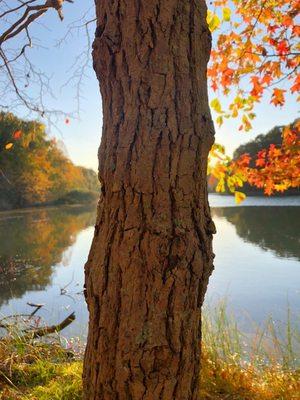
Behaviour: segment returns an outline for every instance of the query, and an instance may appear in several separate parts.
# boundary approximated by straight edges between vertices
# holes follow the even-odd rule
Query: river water
[[[232,197],[226,196],[210,195],[210,202],[214,220],[218,231],[214,239],[215,263],[215,270],[210,280],[206,303],[212,307],[225,298],[229,309],[236,317],[242,330],[250,333],[256,324],[262,324],[270,315],[279,323],[285,323],[288,308],[295,317],[299,319],[300,303],[300,197],[278,198],[248,197],[242,206],[236,206]],[[0,213],[0,316],[18,313],[27,313],[32,311],[27,302],[45,304],[38,314],[50,324],[63,319],[74,310],[76,314],[76,321],[62,332],[65,337],[79,337],[84,339],[87,327],[87,312],[82,292],[83,280],[83,267],[86,260],[93,234],[93,226],[95,218],[95,207],[60,207],[54,208],[27,210]]]

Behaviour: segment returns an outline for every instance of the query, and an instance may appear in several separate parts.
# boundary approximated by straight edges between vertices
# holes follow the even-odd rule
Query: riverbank
[[[16,207],[12,207],[8,204],[0,204],[0,212],[6,212],[13,211],[38,209],[51,207],[64,206],[81,206],[85,205],[94,204],[98,201],[99,197],[99,193],[94,191],[87,191],[75,190],[65,194],[65,195],[53,201],[39,203],[29,204],[25,204],[22,206]]]
[[[200,398],[202,400],[300,400],[300,370],[294,346],[300,343],[295,343],[293,338],[299,337],[299,332],[291,331],[285,340],[279,341],[277,332],[271,326],[267,329],[258,333],[256,339],[248,349],[245,356],[244,335],[237,330],[235,322],[229,318],[224,307],[220,305],[217,310],[206,313],[203,322],[203,343]],[[77,400],[82,399],[82,386],[81,382],[83,350],[78,350],[78,346],[71,340],[67,343],[67,350],[63,349],[57,336],[51,344],[23,340],[22,336],[11,333],[10,336],[0,342],[0,400]],[[268,337],[268,346],[263,344]]]
[[[5,353],[6,369],[1,368],[1,382],[0,395],[2,400],[82,400],[82,385],[81,381],[82,371],[82,360],[69,361],[67,355],[53,348],[42,347],[30,348],[30,352],[25,351],[16,361],[12,357],[18,357],[14,346],[14,354]],[[244,368],[225,363],[221,360],[215,360],[205,347],[202,356],[201,387],[199,398],[205,400],[299,400],[300,388],[299,380],[300,376],[299,372],[292,372],[284,370],[279,367],[267,368],[256,371],[251,366]],[[16,350],[20,353],[20,348]]]

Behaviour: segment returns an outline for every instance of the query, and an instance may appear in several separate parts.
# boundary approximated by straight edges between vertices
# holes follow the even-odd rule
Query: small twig
[[[0,373],[6,382],[12,387],[16,390],[19,392],[17,393],[23,393],[20,390],[8,377],[0,370]]]
[[[73,273],[71,281],[65,285],[66,286],[60,288],[60,294],[62,295],[66,295],[67,293],[67,288],[73,283],[74,279],[74,273]]]
[[[36,329],[27,331],[26,330],[27,334],[25,337],[32,338],[32,339],[41,337],[50,334],[54,333],[59,332],[64,329],[68,326],[76,319],[74,311],[68,317],[59,324]]]
[[[28,305],[32,307],[35,307],[35,311],[34,309],[33,311],[30,315],[30,317],[32,317],[45,305],[43,304],[36,304],[27,302]]]
[[[8,179],[0,167],[0,173],[4,179],[5,179],[7,183],[11,185],[11,183],[9,179]]]

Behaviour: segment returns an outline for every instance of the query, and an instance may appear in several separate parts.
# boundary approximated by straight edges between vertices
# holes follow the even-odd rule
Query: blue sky
[[[85,12],[89,10],[87,18],[93,18],[93,0],[77,1],[75,5],[66,3],[64,14],[66,19],[61,23],[54,11],[49,12],[31,30],[36,44],[40,44],[39,48],[30,49],[28,55],[37,67],[52,77],[52,85],[55,98],[48,97],[47,101],[50,106],[57,109],[61,109],[67,112],[71,112],[76,109],[76,86],[74,80],[62,89],[72,74],[72,67],[77,56],[87,49],[87,41],[83,28],[77,33],[75,29],[61,45],[57,46],[58,40],[65,36],[71,23],[78,19]],[[101,101],[98,84],[90,64],[85,71],[85,77],[81,86],[80,119],[71,119],[70,124],[66,124],[62,117],[57,123],[57,127],[52,126],[48,134],[64,141],[69,157],[77,164],[92,168],[97,170],[97,152],[101,137],[102,118]],[[261,133],[265,133],[275,125],[280,125],[288,123],[299,117],[298,103],[290,95],[284,108],[276,108],[264,101],[255,110],[257,117],[253,122],[253,131],[246,133],[238,131],[238,124],[236,120],[227,120],[221,128],[216,128],[216,141],[224,145],[229,155],[240,144],[248,141]],[[217,94],[221,101],[225,102],[221,94]],[[82,56],[81,64],[87,59]],[[91,33],[94,28],[91,24]],[[18,115],[22,116],[21,109]],[[211,94],[212,99],[216,94]],[[83,24],[80,21],[77,25]]]

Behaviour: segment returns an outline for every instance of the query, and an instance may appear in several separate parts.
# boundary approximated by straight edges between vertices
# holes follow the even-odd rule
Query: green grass
[[[228,315],[225,304],[220,304],[217,308],[205,310],[203,320],[203,340],[200,399],[207,400],[300,400],[300,371],[297,358],[299,351],[300,338],[299,331],[292,327],[290,311],[284,328],[285,332],[275,329],[272,320],[267,321],[262,329],[257,328],[257,333],[250,338],[240,332],[234,319]],[[62,349],[59,342],[48,344],[36,342],[25,341],[14,332],[4,340],[0,341],[0,400],[77,400],[82,398],[81,376],[82,372],[82,360],[71,353]]]
[[[287,321],[281,326],[277,324],[270,318],[266,321],[263,327],[254,326],[255,334],[247,335],[240,331],[234,318],[228,314],[226,302],[222,302],[214,309],[204,309],[203,326],[203,342],[200,399],[211,400],[300,400],[300,360],[299,356],[300,344],[300,330],[292,326],[292,320],[289,307],[287,311]]]

